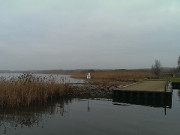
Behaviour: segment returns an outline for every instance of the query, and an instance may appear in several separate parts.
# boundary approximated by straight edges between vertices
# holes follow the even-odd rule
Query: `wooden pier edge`
[[[130,90],[126,89],[124,90],[114,89],[113,92],[112,97],[113,95],[113,101],[116,102],[128,103],[133,104],[144,105],[156,107],[164,107],[171,108],[172,106],[172,94],[173,92],[171,82],[167,82],[164,88],[164,91],[158,91],[136,90]]]

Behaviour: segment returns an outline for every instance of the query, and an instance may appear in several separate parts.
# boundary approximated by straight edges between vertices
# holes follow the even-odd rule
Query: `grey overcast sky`
[[[46,69],[111,69],[126,68],[130,69],[137,68],[150,68],[154,61],[156,59],[160,60],[162,65],[166,67],[177,67],[177,60],[180,54],[180,0],[0,0],[0,70],[23,70]]]

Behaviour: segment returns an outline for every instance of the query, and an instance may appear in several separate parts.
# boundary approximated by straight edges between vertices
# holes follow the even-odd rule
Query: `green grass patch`
[[[167,81],[169,79],[165,78],[154,78],[150,79],[144,79],[144,81]]]
[[[171,82],[180,82],[180,77],[173,77],[169,78],[156,78],[148,79],[144,79],[144,81],[165,81],[169,80]]]
[[[172,77],[174,78],[170,78],[170,81],[173,82],[180,82],[180,78],[176,77]]]

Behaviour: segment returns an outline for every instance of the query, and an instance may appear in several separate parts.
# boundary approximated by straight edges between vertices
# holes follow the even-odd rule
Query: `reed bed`
[[[56,83],[54,78],[52,77],[48,78],[44,77],[36,77],[31,74],[23,74],[18,77],[12,77],[9,79],[1,77],[0,80],[0,106],[3,107],[8,107],[6,106],[13,107],[28,106],[36,104],[36,105],[40,104],[44,104],[49,101],[47,100],[52,100],[53,98],[57,98],[65,96],[68,92],[69,88],[69,84],[62,81],[61,83]]]

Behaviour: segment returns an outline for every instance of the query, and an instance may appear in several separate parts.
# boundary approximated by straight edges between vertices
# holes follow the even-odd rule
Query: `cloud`
[[[178,50],[180,49],[179,45],[180,41],[178,36],[180,33],[178,30],[180,26],[180,2],[176,0],[169,1],[141,0],[116,0],[112,1],[106,0],[52,0],[54,1],[46,0],[17,0],[15,1],[12,0],[8,1],[2,1],[0,8],[0,14],[1,18],[0,25],[0,40],[1,54],[0,63],[3,63],[0,69],[55,69],[62,68],[66,69],[81,68],[138,68],[149,67],[155,58],[162,60],[165,66],[171,66],[176,64],[176,60],[179,54]],[[167,58],[167,53],[172,57]]]

